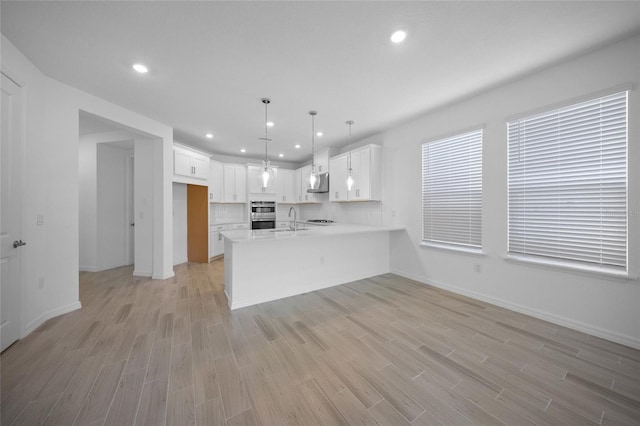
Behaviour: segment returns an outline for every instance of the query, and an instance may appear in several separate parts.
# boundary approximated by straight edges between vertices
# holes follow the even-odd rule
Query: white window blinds
[[[508,122],[508,192],[509,252],[519,255],[535,256],[624,271],[627,267],[627,91]]]
[[[467,133],[422,144],[423,242],[437,244],[470,249],[481,249],[482,245],[482,128]]]

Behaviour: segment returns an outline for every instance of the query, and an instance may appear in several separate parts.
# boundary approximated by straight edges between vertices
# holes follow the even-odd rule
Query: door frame
[[[26,175],[25,171],[26,145],[27,87],[21,79],[16,74],[5,68],[0,68],[0,73],[17,85],[20,89],[21,107],[19,148],[20,150],[19,158],[20,194],[25,194],[26,185],[25,180]],[[19,281],[18,285],[19,311],[18,317],[19,329],[19,340],[26,337],[25,313],[27,308],[25,288],[25,273],[26,271],[23,250],[18,253],[18,259]],[[20,235],[26,240],[30,241],[30,235],[26,235],[24,222],[25,202],[22,195],[18,203],[20,213],[19,215],[20,219],[18,227]]]

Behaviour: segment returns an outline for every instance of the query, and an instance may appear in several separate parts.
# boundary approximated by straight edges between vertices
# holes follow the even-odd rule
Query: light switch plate
[[[37,226],[43,226],[44,224],[44,215],[42,214],[37,214]]]

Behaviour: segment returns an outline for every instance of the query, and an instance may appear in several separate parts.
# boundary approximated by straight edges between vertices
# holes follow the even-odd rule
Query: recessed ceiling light
[[[205,136],[206,138],[211,139],[213,138],[213,134],[211,133],[207,133]]]
[[[268,122],[265,124],[269,127],[273,127],[274,125],[274,123],[272,122]]]
[[[138,72],[139,73],[143,74],[148,72],[148,69],[145,65],[137,63],[132,66],[134,70]]]
[[[278,155],[280,158],[284,157],[284,155],[285,154],[281,153]]]
[[[242,153],[246,153],[246,149],[243,148],[239,151]]]
[[[315,134],[319,137],[323,136],[323,132],[318,132]]]
[[[406,37],[406,32],[402,30],[398,30],[393,33],[390,38],[393,43],[400,43],[404,41]]]
[[[302,146],[300,144],[296,144],[295,147],[297,149],[298,149]]]

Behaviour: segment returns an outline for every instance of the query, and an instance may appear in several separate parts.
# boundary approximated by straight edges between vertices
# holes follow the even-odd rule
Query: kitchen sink
[[[269,231],[271,232],[297,232],[292,229],[284,228],[280,228],[282,229],[273,229]],[[308,228],[298,228],[297,231],[303,231],[308,230]]]

